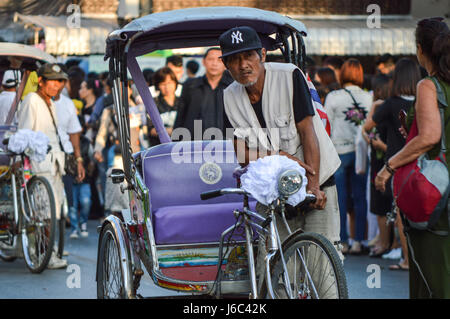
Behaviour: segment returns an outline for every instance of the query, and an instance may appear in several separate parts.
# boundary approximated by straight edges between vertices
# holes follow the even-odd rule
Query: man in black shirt
[[[209,48],[202,61],[206,71],[204,76],[199,77],[187,80],[184,84],[181,98],[183,107],[178,112],[174,128],[182,127],[188,129],[191,135],[192,140],[204,139],[203,133],[209,128],[214,128],[223,129],[223,90],[233,81],[220,59],[221,53],[220,48]],[[196,120],[201,120],[201,129],[194,130],[194,125]]]
[[[293,155],[281,150],[279,154],[284,155],[298,162],[307,172],[308,183],[307,190],[315,195],[317,199],[314,208],[320,209],[324,209],[326,204],[326,196],[324,192],[320,190],[319,179],[319,173],[320,157],[318,141],[314,130],[312,118],[315,114],[311,99],[310,93],[305,80],[298,69],[293,72],[293,107],[296,126],[302,142],[305,163]],[[226,34],[231,32],[231,29],[221,36],[220,41],[223,53],[222,59],[226,67],[237,82],[243,85],[260,124],[261,128],[267,128],[266,122],[263,115],[262,108],[262,99],[265,80],[265,70],[264,65],[266,53],[264,48],[260,47],[260,39],[254,39],[257,46],[252,45],[242,48],[242,50],[233,50],[233,45],[230,45],[228,39],[232,38]],[[248,154],[245,155],[247,165],[251,159],[260,158],[259,151],[246,148]],[[233,32],[247,32],[250,38],[253,34],[257,37],[256,32],[252,29],[243,26],[241,29]],[[225,114],[224,117],[224,127],[229,129],[233,127]],[[235,149],[242,149],[237,146],[238,143],[245,143],[245,141],[235,139]]]

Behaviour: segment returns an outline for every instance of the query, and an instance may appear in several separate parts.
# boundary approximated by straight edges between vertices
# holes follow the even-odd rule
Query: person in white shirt
[[[20,73],[16,78],[13,70],[6,70],[3,76],[2,85],[3,90],[0,94],[0,125],[5,124],[7,117],[13,102],[16,96],[16,88],[19,82]]]
[[[56,109],[56,113],[58,121],[58,128],[61,141],[65,153],[73,153],[77,159],[77,165],[78,175],[76,179],[69,175],[64,175],[63,179],[69,211],[70,222],[72,231],[71,234],[71,238],[73,238],[72,234],[78,233],[79,229],[78,222],[80,222],[81,232],[82,237],[87,237],[87,215],[90,209],[90,191],[88,194],[88,198],[84,200],[87,207],[83,210],[83,214],[80,215],[80,221],[78,218],[78,210],[75,208],[79,206],[73,203],[83,202],[76,196],[74,196],[74,187],[78,187],[83,184],[77,184],[85,179],[85,169],[83,163],[80,147],[80,135],[83,130],[79,121],[75,107],[71,99],[62,94],[66,81],[62,81],[61,87],[58,93],[54,98],[54,102]],[[80,192],[75,193],[80,195]],[[77,182],[76,186],[73,185]]]
[[[33,174],[45,177],[51,185],[55,201],[56,217],[59,221],[61,217],[61,210],[64,197],[64,189],[62,177],[65,173],[64,169],[65,159],[64,151],[60,146],[60,141],[57,130],[58,120],[56,116],[56,108],[52,98],[57,95],[61,87],[63,81],[68,79],[66,75],[57,64],[44,64],[38,71],[38,87],[37,92],[32,92],[28,94],[19,108],[17,116],[19,129],[29,129],[35,131],[40,131],[48,136],[51,149],[44,161],[38,162],[31,160],[31,166]],[[53,252],[47,268],[54,269],[63,268],[67,267],[67,261],[57,257],[56,252]]]
[[[341,160],[341,165],[335,175],[338,192],[339,208],[341,216],[341,228],[340,237],[344,247],[343,252],[349,252],[353,254],[360,254],[362,251],[361,243],[364,239],[366,224],[367,205],[366,198],[366,186],[367,174],[360,175],[355,173],[355,138],[360,132],[360,126],[369,112],[371,107],[373,98],[371,94],[362,90],[363,76],[363,69],[359,61],[355,59],[349,59],[343,65],[340,71],[340,82],[342,89],[333,91],[327,95],[325,102],[325,106],[331,126],[331,138]],[[347,203],[347,197],[353,197],[355,216],[356,214],[356,232],[352,248],[348,251],[347,214],[348,210]],[[347,195],[347,180],[349,177],[352,191],[352,196]]]

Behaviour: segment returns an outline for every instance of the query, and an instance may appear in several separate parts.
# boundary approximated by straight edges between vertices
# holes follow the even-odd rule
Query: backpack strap
[[[430,78],[433,82],[436,88],[438,104],[441,120],[441,152],[440,156],[441,160],[444,160],[443,156],[446,152],[446,145],[445,128],[444,109],[449,106],[448,105],[446,100],[445,95],[439,82],[436,77],[430,77]],[[446,164],[446,161],[443,161],[444,164]]]
[[[441,138],[441,152],[440,157],[442,162],[446,165],[446,161],[444,161],[443,155],[446,151],[445,134],[444,111],[445,108],[448,107],[448,103],[447,103],[445,95],[439,82],[436,77],[433,76],[429,78],[433,81],[433,82],[436,88],[438,104],[439,109],[441,118],[442,135]],[[445,231],[430,231],[437,235],[444,236],[448,236],[449,233]],[[450,228],[450,213],[447,212],[448,216],[448,222]]]

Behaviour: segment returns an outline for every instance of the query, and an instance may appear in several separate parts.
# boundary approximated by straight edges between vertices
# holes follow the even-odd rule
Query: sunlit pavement
[[[49,299],[53,298],[76,299],[84,298],[89,299],[96,298],[96,283],[95,279],[98,239],[96,228],[100,223],[96,221],[89,221],[88,225],[89,233],[89,238],[69,239],[67,229],[66,234],[66,244],[65,248],[70,254],[67,258],[69,265],[68,269],[50,270],[46,269],[42,274],[33,274],[27,269],[23,259],[18,259],[11,263],[0,261],[0,298],[38,298]],[[408,272],[388,270],[389,265],[398,261],[370,258],[366,256],[347,256],[344,265],[347,277],[350,298],[377,299],[400,299],[408,298]],[[141,286],[138,292],[145,297],[169,296],[180,295],[176,292],[156,287],[146,272],[141,282]],[[76,280],[78,272],[80,280]]]

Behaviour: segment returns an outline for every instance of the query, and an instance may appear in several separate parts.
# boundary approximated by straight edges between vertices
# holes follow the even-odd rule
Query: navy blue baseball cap
[[[262,45],[261,41],[257,33],[253,28],[246,26],[241,26],[230,29],[222,34],[219,38],[219,41],[222,52],[222,57],[226,57],[234,54],[246,51],[261,49]]]

